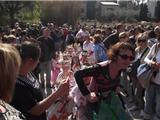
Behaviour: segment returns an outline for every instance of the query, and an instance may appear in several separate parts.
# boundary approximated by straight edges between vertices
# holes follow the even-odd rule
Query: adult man
[[[50,30],[48,28],[44,28],[42,31],[42,36],[39,37],[38,40],[40,43],[41,52],[40,61],[40,78],[42,83],[42,87],[48,86],[47,87],[50,89],[51,84],[50,86],[51,72],[51,60],[55,52],[54,47],[54,42],[52,38],[50,36]],[[46,86],[45,83],[45,79],[46,81]],[[47,93],[48,95],[48,92]]]
[[[82,27],[78,32],[76,35],[77,42],[80,43],[81,47],[83,47],[83,42],[85,41],[85,37],[89,36],[89,32],[86,30],[86,26],[82,26]]]

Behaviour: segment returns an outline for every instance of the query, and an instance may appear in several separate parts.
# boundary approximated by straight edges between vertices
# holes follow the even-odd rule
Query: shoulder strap
[[[139,59],[141,59],[147,51],[148,49],[148,47],[147,47],[142,54]]]
[[[159,49],[159,45],[160,45],[159,43],[156,43],[155,50],[154,51],[154,55],[152,59],[152,60],[156,61],[156,58],[155,60],[156,56],[156,55]]]
[[[158,43],[157,42],[155,49],[155,53],[156,55],[159,49],[160,44]]]
[[[107,66],[103,67],[102,74],[106,80],[111,80],[110,77],[108,67],[109,65],[107,63]]]

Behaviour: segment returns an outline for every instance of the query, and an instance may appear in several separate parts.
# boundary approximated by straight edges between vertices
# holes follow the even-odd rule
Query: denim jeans
[[[146,102],[144,111],[147,116],[148,117],[153,118],[150,120],[160,120],[160,85],[154,84],[156,83],[151,83],[150,85],[146,90]]]

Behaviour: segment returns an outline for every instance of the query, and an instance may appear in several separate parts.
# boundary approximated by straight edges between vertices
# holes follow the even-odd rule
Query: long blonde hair
[[[0,43],[0,99],[5,100],[3,101],[9,102],[11,101],[14,88],[16,79],[19,69],[21,63],[21,59],[19,54],[17,50],[14,46],[8,44],[4,44]]]

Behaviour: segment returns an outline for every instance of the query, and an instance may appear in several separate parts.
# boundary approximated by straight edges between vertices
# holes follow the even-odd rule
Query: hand
[[[116,86],[116,92],[117,94],[121,92],[121,89],[119,85],[117,88]]]
[[[160,68],[160,62],[158,62],[156,63],[158,68]]]
[[[68,96],[69,92],[69,76],[67,79],[62,81],[57,91],[60,97],[61,96]]]
[[[95,92],[91,92],[90,94],[86,96],[86,98],[89,102],[94,103],[92,102],[97,102],[98,101],[98,97],[96,96]]]
[[[91,56],[94,52],[90,50],[89,52],[89,56]]]
[[[158,69],[160,67],[160,63],[152,62],[151,65],[152,68]]]
[[[77,66],[75,63],[72,67],[73,71]]]
[[[69,80],[73,75],[73,73],[70,69],[68,72],[68,76]]]
[[[116,88],[116,93],[121,95],[125,97],[129,96],[128,95],[126,91],[122,88],[119,86]]]

